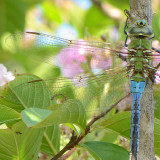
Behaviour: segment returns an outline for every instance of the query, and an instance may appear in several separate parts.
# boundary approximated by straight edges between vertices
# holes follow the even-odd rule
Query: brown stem
[[[81,140],[90,132],[90,128],[93,124],[94,123],[98,120],[103,117],[114,108],[116,107],[118,103],[119,103],[123,100],[130,95],[130,93],[128,94],[119,100],[115,103],[109,108],[105,111],[100,114],[92,119],[87,125],[85,130],[85,134],[81,135],[78,137],[77,137],[73,134],[70,141],[58,154],[54,156],[51,160],[56,160],[62,156],[66,151],[70,150],[76,146],[77,145],[78,145]]]

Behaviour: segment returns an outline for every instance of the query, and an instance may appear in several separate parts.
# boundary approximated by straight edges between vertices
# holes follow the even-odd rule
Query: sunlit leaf
[[[21,112],[22,119],[26,124],[28,127],[32,127],[32,126],[36,125],[46,119],[46,118],[53,112],[45,109],[35,108],[29,108],[24,110]]]

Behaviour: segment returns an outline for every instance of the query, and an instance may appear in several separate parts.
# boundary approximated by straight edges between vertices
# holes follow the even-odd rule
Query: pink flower
[[[0,64],[0,86],[3,86],[9,82],[15,79],[15,76],[13,76],[13,73],[9,71],[8,73],[6,67],[2,64]]]
[[[160,83],[160,71],[157,71],[155,74],[155,83],[158,84]]]
[[[60,51],[60,55],[59,53],[54,59],[54,64],[57,66],[61,68],[62,76],[69,77],[73,77],[78,75],[79,74],[84,72],[84,70],[81,65],[83,64],[81,63],[86,63],[86,61],[87,61],[85,56],[80,54],[82,52],[82,48],[77,46],[72,46],[69,48],[65,48]]]

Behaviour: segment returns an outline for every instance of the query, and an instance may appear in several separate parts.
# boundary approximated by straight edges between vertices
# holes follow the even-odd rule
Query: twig
[[[54,156],[51,160],[56,160],[60,158],[66,151],[70,150],[76,146],[77,145],[78,145],[81,140],[90,132],[90,128],[93,124],[94,123],[98,120],[103,117],[114,108],[115,108],[117,104],[121,102],[123,100],[130,95],[130,93],[128,94],[119,100],[109,108],[105,111],[103,112],[99,115],[93,118],[87,125],[85,130],[85,134],[81,135],[78,137],[77,137],[73,134],[70,141],[58,154]]]

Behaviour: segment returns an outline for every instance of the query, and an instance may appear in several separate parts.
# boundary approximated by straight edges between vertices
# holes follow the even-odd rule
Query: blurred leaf
[[[94,6],[92,6],[88,11],[84,21],[84,26],[87,27],[89,33],[93,34],[94,35],[95,35],[101,32],[102,29],[106,28],[107,25],[111,25],[115,24],[115,21],[111,19],[102,13],[99,9],[100,8],[98,8]]]
[[[15,0],[17,1],[10,0],[6,0],[4,1],[0,1],[0,20],[1,18],[0,25],[0,36],[5,32],[9,32],[13,33],[18,30],[21,30],[21,32],[24,28],[25,20],[25,16],[27,7],[25,3],[21,0]]]
[[[109,143],[105,142],[97,141],[91,141],[89,142],[78,144],[82,147],[86,148],[93,157],[97,160],[107,160],[105,159],[114,160],[127,160],[129,159],[129,155],[128,151],[127,151],[123,148],[114,144]]]
[[[50,156],[53,156],[59,151],[60,147],[60,130],[58,125],[54,125],[56,126],[46,127],[46,128],[43,134],[42,144],[41,146],[41,150],[45,153]]]
[[[155,36],[154,39],[160,40],[160,14],[154,14],[153,17],[152,26],[154,33]]]
[[[44,3],[42,5],[44,12],[45,17],[50,21],[57,22],[58,23],[62,23],[60,10],[55,6],[53,2],[49,1],[44,1]]]
[[[72,123],[76,124],[80,127],[83,132],[86,126],[86,119],[85,110],[81,103],[79,101],[75,100],[68,100],[68,101],[61,105],[53,105],[52,110],[53,108],[53,111],[49,110],[46,110],[38,108],[29,108],[22,111],[21,115],[23,120],[27,125],[28,127],[32,127],[36,128],[49,126],[58,124],[67,123]]]
[[[112,1],[114,0],[101,0],[101,2],[105,2],[109,3],[115,7],[121,9],[123,12],[125,9],[129,9],[129,1],[127,0],[121,0],[123,1],[116,0]]]
[[[41,142],[43,130],[41,129],[28,129],[22,122],[18,122],[11,128],[13,129],[1,129],[0,132],[0,139],[3,140],[0,144],[0,155],[1,159],[5,160],[14,159],[33,160],[37,160],[40,149]]]

